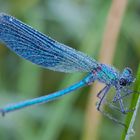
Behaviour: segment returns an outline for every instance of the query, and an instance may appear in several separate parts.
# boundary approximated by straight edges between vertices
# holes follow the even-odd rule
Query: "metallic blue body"
[[[14,52],[21,57],[26,59],[36,64],[51,70],[62,72],[88,72],[89,74],[79,82],[65,89],[59,91],[52,94],[21,102],[2,108],[0,111],[3,115],[7,112],[13,111],[19,109],[36,104],[44,103],[55,99],[65,94],[67,94],[75,90],[84,86],[89,85],[96,80],[105,84],[106,86],[99,92],[97,96],[99,97],[100,101],[97,108],[100,112],[100,106],[106,95],[112,86],[116,89],[116,94],[113,101],[116,102],[117,100],[120,104],[120,108],[123,113],[127,112],[124,107],[123,102],[121,95],[121,91],[126,91],[126,94],[128,94],[127,88],[134,80],[131,69],[126,67],[122,73],[121,73],[113,67],[100,63],[83,53],[78,51],[58,42],[47,36],[37,31],[31,27],[27,25],[13,17],[3,13],[0,13],[0,41],[6,44],[8,48]]]
[[[88,78],[87,76],[86,78],[79,82],[73,85],[68,88],[61,90],[52,94],[51,94],[44,96],[28,100],[14,104],[12,106],[10,105],[11,106],[6,106],[3,111],[5,112],[3,113],[8,112],[22,108],[23,108],[23,106],[25,107],[36,104],[45,103],[53,100],[58,98],[59,97],[69,93],[73,91],[86,85],[86,80],[87,82]]]

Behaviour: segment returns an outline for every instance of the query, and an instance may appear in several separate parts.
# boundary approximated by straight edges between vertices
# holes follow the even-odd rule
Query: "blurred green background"
[[[98,58],[104,30],[109,9],[113,0],[58,0],[0,0],[0,12],[4,12],[14,16],[42,32],[61,42],[86,53],[96,59]],[[4,117],[0,117],[0,140],[89,140],[84,138],[85,122],[85,118],[90,87],[86,87],[82,89],[74,92],[70,95],[67,95],[56,101],[41,105],[32,107],[8,114]],[[68,86],[81,79],[85,74],[78,73],[68,74],[50,71],[39,67],[27,61],[20,58],[5,47],[7,46],[0,45],[0,106],[4,106],[6,104],[22,100],[48,94]],[[136,73],[140,57],[140,0],[129,0],[125,13],[120,31],[113,63],[115,67],[121,70],[127,66],[131,67],[136,75]],[[103,117],[101,120],[98,130],[98,138],[90,140],[120,140],[123,129],[120,125],[115,124],[111,121]],[[138,118],[135,127],[136,133],[132,140],[140,140],[140,122]],[[140,117],[140,113],[139,112],[137,117]]]

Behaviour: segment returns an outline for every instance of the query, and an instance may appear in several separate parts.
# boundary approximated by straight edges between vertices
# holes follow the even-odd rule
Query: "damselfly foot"
[[[4,118],[5,114],[5,111],[2,109],[0,109],[0,113]]]
[[[99,111],[106,117],[108,118],[114,122],[118,124],[119,124],[127,129],[128,128],[126,124],[120,121],[112,116],[108,113],[104,111],[103,111],[100,109]]]

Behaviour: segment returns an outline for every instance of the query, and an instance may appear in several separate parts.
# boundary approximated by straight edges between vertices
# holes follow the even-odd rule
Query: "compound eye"
[[[126,68],[126,70],[130,73],[128,74],[132,74],[132,70],[130,68]]]
[[[119,82],[120,85],[122,86],[126,86],[127,82],[127,80],[123,78],[121,78]]]

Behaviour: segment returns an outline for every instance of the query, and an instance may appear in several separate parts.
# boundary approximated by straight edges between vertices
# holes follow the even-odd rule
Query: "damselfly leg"
[[[120,97],[122,97],[120,93],[120,90],[116,90],[116,94],[114,98],[113,97],[113,101],[115,97],[117,102],[118,100],[120,107],[118,107],[112,104],[116,102],[113,102],[111,103],[106,100],[106,96],[109,91],[111,87],[110,85],[106,85],[97,95],[97,96],[100,100],[98,104],[97,105],[97,110],[99,111],[105,116],[117,123],[123,125],[121,126],[127,127],[124,123],[115,118],[116,117],[111,116],[111,114],[107,112],[102,109],[101,110],[101,106],[103,102],[110,108],[114,110],[116,110],[124,114],[128,114],[126,113],[134,111],[134,108],[133,110],[129,110],[125,109],[123,101],[124,100]],[[130,91],[129,94],[131,93]]]

